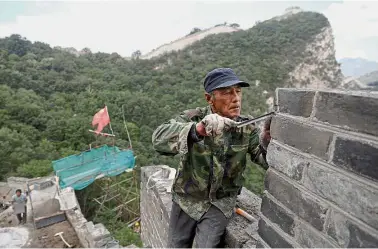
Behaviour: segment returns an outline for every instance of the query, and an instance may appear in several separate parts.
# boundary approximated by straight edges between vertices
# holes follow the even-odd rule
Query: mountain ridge
[[[338,61],[341,65],[341,69],[344,76],[349,77],[347,76],[357,77],[357,78],[376,70],[378,70],[378,62],[376,61],[369,60],[362,58],[357,57],[353,58],[343,58]]]

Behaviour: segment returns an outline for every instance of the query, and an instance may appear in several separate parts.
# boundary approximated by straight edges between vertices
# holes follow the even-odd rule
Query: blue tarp
[[[115,146],[110,146],[104,145],[104,146],[87,151],[79,154],[66,157],[52,162],[55,173],[59,178],[59,184],[61,188],[71,187],[77,190],[83,189],[94,182],[95,178],[100,175],[109,176],[109,177],[118,175],[124,172],[125,170],[134,168],[135,164],[135,158],[132,150],[122,150]]]

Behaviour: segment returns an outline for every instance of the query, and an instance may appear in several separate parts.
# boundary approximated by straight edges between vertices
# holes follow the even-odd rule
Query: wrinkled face
[[[211,94],[205,94],[206,99],[212,108],[213,112],[225,117],[231,118],[231,119],[236,117],[240,115],[241,109],[241,102],[242,94],[240,86],[233,86],[231,87],[218,89],[214,90]]]

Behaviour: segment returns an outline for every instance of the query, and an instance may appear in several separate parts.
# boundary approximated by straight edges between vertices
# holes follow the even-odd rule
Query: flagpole
[[[132,144],[128,130],[125,119],[124,111],[123,106],[122,104],[122,108],[123,120],[124,124],[127,134],[130,145],[130,148],[132,148]]]
[[[105,107],[107,112],[109,116],[109,127],[111,131],[112,135],[114,135],[111,124],[110,114],[109,113],[106,105],[105,103]]]

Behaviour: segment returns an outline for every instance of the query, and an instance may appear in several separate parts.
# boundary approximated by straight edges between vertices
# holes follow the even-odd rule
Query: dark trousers
[[[21,223],[26,223],[27,213],[27,207],[25,207],[25,211],[26,212],[17,214],[17,218],[20,223],[23,222]]]
[[[191,248],[195,239],[195,244],[196,248],[216,248],[220,245],[222,236],[224,235],[225,229],[228,223],[228,219],[224,215],[218,208],[212,205],[206,214],[203,215],[199,221],[193,219],[183,211],[177,203],[173,201],[169,227],[168,244],[168,248]]]

